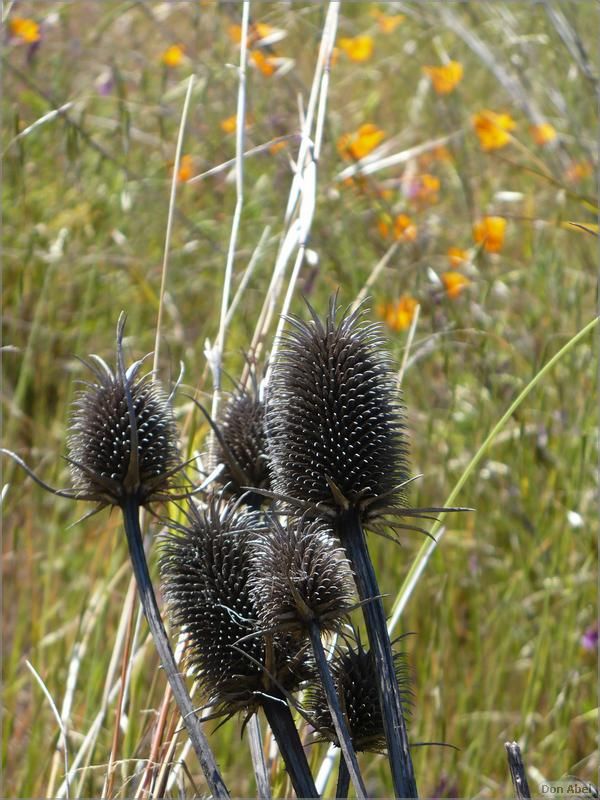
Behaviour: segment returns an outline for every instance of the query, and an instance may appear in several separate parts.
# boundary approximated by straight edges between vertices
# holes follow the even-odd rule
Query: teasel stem
[[[347,798],[350,784],[350,775],[346,761],[342,752],[340,754],[340,758],[338,774],[338,778],[335,796],[337,800],[344,800]]]
[[[329,708],[341,751],[341,759],[340,763],[344,763],[355,788],[358,800],[366,800],[367,796],[366,789],[364,785],[346,721],[343,715],[334,683],[321,639],[321,633],[318,624],[313,621],[308,624],[308,630],[317,667]]]
[[[410,752],[400,693],[394,667],[392,648],[386,625],[385,613],[376,577],[370,557],[358,511],[351,509],[339,513],[336,523],[340,539],[343,543],[355,575],[355,580],[363,611],[370,647],[375,660],[378,690],[388,754],[396,798],[417,798],[418,794]]]
[[[208,785],[214,797],[226,800],[230,797],[191,701],[183,679],[178,669],[162,620],[151,581],[144,551],[139,519],[139,503],[134,494],[127,494],[121,505],[131,561],[136,579],[141,603],[163,667]]]
[[[262,699],[262,707],[280,751],[295,792],[298,798],[319,798],[298,731],[284,695],[278,690],[271,690],[268,697]]]

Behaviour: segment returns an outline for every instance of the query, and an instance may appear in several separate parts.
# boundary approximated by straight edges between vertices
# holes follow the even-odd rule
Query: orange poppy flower
[[[506,226],[507,223],[505,218],[497,216],[485,216],[474,225],[473,232],[475,242],[482,244],[484,249],[488,252],[493,253],[498,253],[503,248]]]
[[[250,57],[256,67],[264,76],[269,77],[273,75],[277,69],[274,57],[265,55],[261,50],[255,50],[250,52]]]
[[[453,268],[458,268],[463,264],[469,262],[469,255],[468,251],[457,247],[450,247],[447,252],[448,259],[450,264]]]
[[[556,130],[549,122],[545,122],[531,127],[530,130],[532,137],[537,145],[543,146],[555,140],[557,136]]]
[[[181,157],[180,161],[179,170],[177,176],[178,182],[185,182],[189,180],[194,174],[193,164],[193,160],[192,155],[186,154]]]
[[[357,131],[350,133],[343,134],[338,140],[337,147],[342,157],[347,160],[360,160],[373,151],[381,142],[385,137],[385,133],[372,123],[367,123],[360,126]]]
[[[339,47],[352,61],[359,62],[365,62],[371,58],[373,51],[373,40],[371,36],[365,35],[353,37],[352,38],[344,37],[339,40]]]
[[[436,93],[441,94],[447,94],[453,91],[462,79],[463,75],[463,67],[461,63],[456,61],[451,61],[441,66],[424,66],[423,71],[430,79]]]
[[[377,21],[379,28],[382,33],[389,34],[395,31],[395,29],[404,21],[405,16],[401,14],[392,15],[388,15],[376,8],[373,8],[370,13]]]
[[[462,292],[471,282],[467,277],[460,273],[455,271],[449,271],[441,273],[441,279],[446,291],[447,296],[451,299],[455,299],[459,297]]]
[[[9,22],[9,28],[12,36],[19,39],[24,42],[30,44],[34,43],[40,40],[41,36],[40,35],[39,25],[32,19],[28,18],[14,17]]]
[[[394,221],[393,232],[395,238],[400,241],[411,242],[416,240],[418,232],[417,226],[415,225],[410,217],[404,214],[399,214]]]
[[[172,45],[163,52],[161,56],[161,60],[167,67],[172,68],[179,66],[184,58],[184,48],[180,45]]]
[[[479,140],[481,146],[483,150],[488,151],[499,149],[505,146],[510,142],[511,138],[509,131],[513,130],[516,125],[513,119],[507,114],[501,114],[488,110],[484,110],[472,118],[472,122]]]
[[[387,325],[394,331],[400,331],[408,329],[414,317],[418,305],[418,301],[410,295],[402,295],[397,302],[385,304],[383,317]]]

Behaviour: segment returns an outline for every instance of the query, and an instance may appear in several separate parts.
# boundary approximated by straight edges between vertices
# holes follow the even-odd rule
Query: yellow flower
[[[371,36],[366,35],[362,35],[351,38],[344,37],[339,40],[339,46],[353,62],[365,62],[371,58],[373,50],[373,40]]]
[[[34,43],[40,40],[39,26],[33,19],[27,18],[14,17],[10,20],[9,24],[11,35],[22,40],[24,42],[29,44]]]
[[[386,34],[392,33],[405,19],[404,15],[400,14],[394,15],[388,15],[376,8],[373,8],[370,13],[377,21],[380,31]]]
[[[484,249],[488,252],[493,253],[498,253],[503,248],[506,226],[506,218],[495,216],[486,216],[475,224],[473,230],[474,239],[477,243],[482,244]]]
[[[461,80],[463,76],[463,67],[461,63],[456,61],[450,61],[441,67],[433,66],[424,66],[423,71],[430,79],[433,85],[435,91],[439,94],[447,94],[453,91]]]
[[[447,294],[450,299],[457,299],[465,287],[469,285],[471,282],[467,277],[456,271],[448,271],[441,274],[441,279]]]
[[[489,151],[502,148],[511,141],[511,137],[509,132],[515,128],[515,121],[507,114],[500,114],[489,110],[485,110],[471,118],[481,146],[483,150]]]
[[[172,45],[163,52],[161,58],[162,62],[168,67],[172,68],[180,65],[184,57],[184,51],[182,45]]]
[[[469,262],[469,255],[468,251],[457,247],[450,247],[447,252],[448,259],[450,264],[453,268],[458,268],[463,264]]]
[[[554,127],[548,122],[545,122],[531,127],[530,132],[536,144],[542,146],[555,140],[557,136],[557,133]]]
[[[269,146],[269,153],[273,155],[276,155],[280,150],[284,149],[286,145],[286,141],[278,141],[280,142],[275,142]]]
[[[393,233],[395,238],[400,241],[416,241],[418,230],[416,225],[415,225],[410,217],[404,214],[399,214],[394,221]]]
[[[185,182],[189,180],[193,175],[194,170],[193,167],[193,159],[191,155],[186,154],[181,157],[177,178],[179,182]]]
[[[403,295],[394,303],[385,304],[383,316],[387,325],[394,331],[399,331],[408,329],[414,317],[418,303],[416,299],[409,295]]]
[[[229,117],[224,119],[220,122],[220,126],[222,130],[226,133],[232,133],[236,131],[237,125],[237,115],[233,115]],[[245,124],[246,129],[250,127],[251,121],[249,117],[246,117]]]
[[[228,26],[227,31],[230,38],[233,43],[238,44],[241,42],[241,26],[238,24],[232,24]]]
[[[385,133],[372,123],[367,123],[360,126],[357,131],[344,134],[339,138],[337,144],[338,150],[343,158],[349,160],[359,160],[363,158],[373,151],[381,142],[385,137]]]
[[[254,64],[262,74],[268,77],[272,76],[276,70],[276,65],[273,56],[265,56],[261,50],[250,51],[250,56]]]
[[[575,183],[591,175],[593,170],[591,164],[586,161],[572,161],[566,169],[565,176],[568,181]]]

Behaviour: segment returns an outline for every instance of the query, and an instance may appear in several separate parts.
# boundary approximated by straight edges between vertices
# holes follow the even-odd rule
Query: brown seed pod
[[[171,532],[163,540],[160,561],[163,590],[172,622],[188,637],[186,661],[199,683],[206,702],[214,706],[215,714],[230,716],[241,710],[251,713],[262,705],[264,696],[273,686],[290,692],[296,690],[303,676],[298,658],[298,646],[292,646],[289,637],[262,636],[260,631],[259,616],[251,588],[252,562],[252,543],[257,527],[263,524],[257,513],[237,513],[234,503],[224,504],[213,499],[205,510],[190,503],[185,524],[173,524]]]
[[[363,520],[375,518],[380,511],[395,503],[401,506],[402,496],[397,488],[407,481],[406,443],[402,409],[388,357],[382,349],[381,327],[362,322],[360,311],[348,313],[336,321],[335,297],[323,322],[311,309],[312,318],[308,323],[294,317],[290,318],[291,327],[274,359],[267,397],[267,432],[274,492],[305,508],[318,505],[320,512],[334,514],[349,508],[358,510]]]

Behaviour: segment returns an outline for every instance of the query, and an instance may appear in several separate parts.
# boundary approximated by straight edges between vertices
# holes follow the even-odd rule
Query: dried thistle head
[[[217,439],[216,458],[226,466],[219,479],[222,484],[226,484],[230,493],[237,498],[245,494],[244,500],[246,504],[256,508],[260,507],[264,497],[254,492],[247,493],[245,487],[252,487],[261,489],[270,487],[265,424],[265,410],[255,386],[254,390],[238,389],[231,398],[225,408],[219,424],[220,435]]]
[[[254,540],[254,566],[252,584],[261,623],[267,629],[288,630],[304,636],[310,623],[315,622],[323,632],[336,630],[341,620],[353,606],[354,585],[348,562],[333,538],[330,530],[323,522],[306,518],[290,518],[285,526],[275,517],[270,516],[267,525]]]
[[[348,642],[345,650],[336,654],[330,661],[330,667],[342,711],[346,717],[353,747],[356,752],[366,751],[379,752],[386,748],[386,741],[378,691],[376,666],[372,653],[364,648],[357,635],[353,642]],[[339,747],[337,736],[322,686],[316,681],[305,694],[305,704],[307,712],[311,714],[316,732]],[[397,651],[394,655],[394,665],[404,709],[408,707],[412,696],[409,686],[409,677],[404,654]]]
[[[171,620],[187,637],[186,663],[198,680],[204,697],[215,709],[216,715],[231,715],[243,710],[251,711],[261,704],[263,696],[275,682],[290,692],[296,689],[302,677],[298,660],[298,648],[287,638],[261,635],[259,617],[251,587],[252,567],[252,541],[261,522],[257,513],[237,513],[234,503],[220,504],[213,499],[206,509],[200,509],[190,502],[185,524],[172,524],[172,532],[165,537],[161,550],[160,564],[163,590]]]
[[[312,319],[307,323],[295,317],[290,319],[291,327],[274,359],[267,400],[267,433],[274,491],[294,504],[306,508],[318,506],[320,513],[336,514],[341,510],[356,509],[364,520],[376,518],[383,509],[403,501],[398,489],[407,479],[406,444],[401,405],[388,355],[383,349],[380,326],[362,322],[360,311],[344,314],[338,321],[334,297],[322,322],[311,308]]]
[[[170,402],[151,374],[139,375],[143,360],[135,362],[126,370],[123,363],[122,342],[125,317],[122,313],[117,328],[117,363],[114,373],[100,357],[92,355],[86,364],[93,373],[94,379],[90,382],[84,382],[84,388],[74,402],[68,439],[68,457],[75,491],[82,498],[94,500],[101,505],[121,505],[127,497],[135,496],[141,506],[155,500],[168,499],[173,489],[172,480],[180,465],[177,443],[177,430]]]

